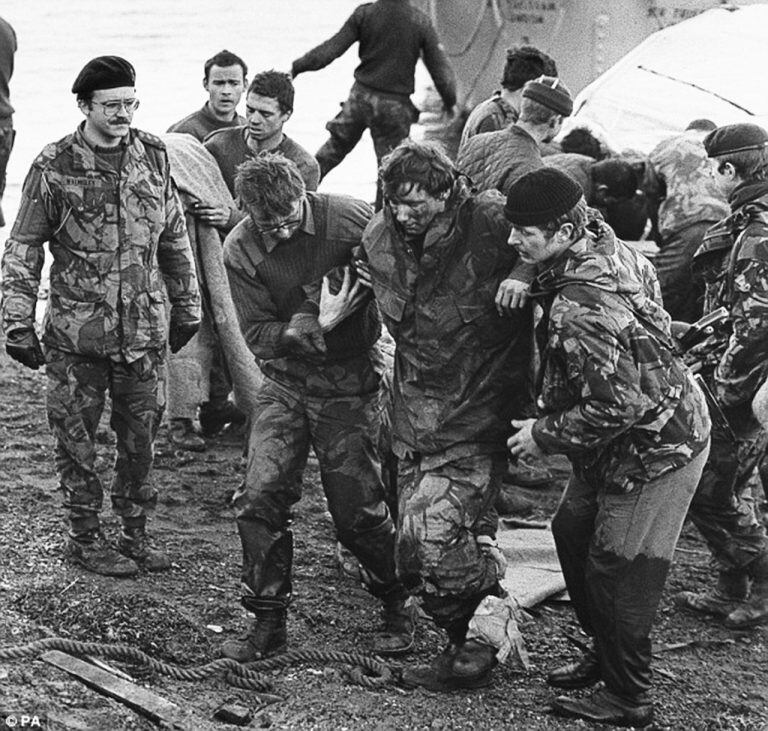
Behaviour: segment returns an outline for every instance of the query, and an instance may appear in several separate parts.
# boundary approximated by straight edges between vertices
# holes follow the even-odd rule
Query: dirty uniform
[[[456,102],[456,83],[450,64],[429,18],[406,0],[378,0],[358,6],[335,35],[292,63],[291,72],[294,78],[299,74],[324,68],[357,42],[360,62],[354,72],[355,82],[338,115],[326,125],[331,136],[315,155],[320,166],[321,178],[340,163],[359,141],[366,128],[370,131],[378,162],[409,135],[411,124],[418,120],[418,111],[409,99],[414,90],[414,73],[417,62],[421,57],[447,110],[452,109]]]
[[[241,126],[246,124],[247,119],[236,113],[232,120],[228,121],[223,121],[218,118],[210,111],[207,101],[201,109],[194,112],[168,128],[167,133],[183,133],[191,135],[201,142],[210,134],[216,130]]]
[[[380,332],[380,320],[372,299],[324,336],[328,354],[318,363],[285,350],[280,339],[291,317],[299,311],[318,315],[317,303],[308,295],[327,271],[348,264],[372,212],[367,203],[343,196],[308,193],[300,228],[289,240],[280,242],[256,232],[249,218],[237,225],[225,240],[225,262],[241,329],[266,378],[254,405],[246,478],[234,499],[243,551],[244,604],[254,611],[260,602],[287,605],[291,595],[292,535],[292,505],[300,499],[302,475],[311,446],[317,455],[323,487],[340,542],[357,557],[370,576],[369,591],[380,598],[401,589],[394,572],[394,527],[384,500],[384,491],[373,441],[373,421],[381,370],[373,348]]]
[[[702,142],[697,136],[687,133],[663,140],[649,154],[643,188],[648,198],[652,222],[657,224],[659,253],[653,259],[658,272],[665,307],[674,320],[693,322],[701,316],[704,285],[699,276],[694,276],[691,267],[693,255],[701,244],[706,230],[727,215],[728,207],[724,195],[720,191],[710,173],[710,164]]]
[[[750,564],[768,553],[766,531],[756,514],[750,495],[750,480],[766,448],[766,434],[752,414],[751,401],[768,373],[768,182],[740,185],[728,199],[733,213],[708,231],[702,245],[694,256],[694,266],[702,271],[706,285],[704,314],[725,305],[732,319],[733,333],[721,339],[711,356],[703,364],[702,373],[722,410],[722,417],[713,418],[712,452],[690,510],[691,519],[704,537],[722,572],[733,575],[748,573]]]
[[[480,190],[496,189],[506,194],[513,183],[522,176],[544,166],[539,146],[535,139],[518,125],[513,125],[507,129],[471,137],[459,151],[456,163],[457,168],[471,179],[475,186]]]
[[[389,209],[378,212],[367,228],[363,243],[372,276],[374,293],[384,322],[396,344],[392,392],[392,448],[399,461],[399,503],[397,553],[398,574],[408,589],[421,595],[424,608],[441,628],[468,621],[481,599],[496,590],[499,574],[495,561],[477,545],[477,525],[495,502],[507,461],[505,446],[512,418],[523,415],[531,406],[530,362],[531,316],[528,307],[502,318],[493,303],[500,282],[510,275],[518,254],[506,244],[509,228],[503,213],[503,199],[496,191],[474,195],[459,181],[444,212],[437,215],[428,229],[420,252],[406,244]]]
[[[14,140],[13,118],[14,109],[10,103],[9,92],[9,83],[14,67],[14,55],[17,48],[17,40],[13,27],[0,17],[0,204],[4,193],[6,181],[6,170]],[[5,226],[5,219],[0,205],[0,227]]]
[[[476,135],[487,133],[504,129],[517,121],[520,113],[502,98],[501,91],[495,91],[492,97],[481,102],[473,108],[466,121],[460,138],[460,148],[464,145],[468,139]]]
[[[56,461],[73,537],[97,531],[103,491],[95,466],[95,435],[108,389],[112,400],[111,425],[117,437],[117,456],[111,492],[113,509],[129,527],[141,527],[157,496],[148,480],[152,459],[152,443],[157,425],[157,381],[167,341],[166,295],[183,320],[199,321],[200,306],[195,267],[178,198],[170,176],[164,143],[153,136],[133,128],[117,148],[92,148],[85,139],[81,127],[73,134],[47,146],[35,160],[24,183],[20,209],[2,258],[3,325],[7,333],[34,325],[36,299],[44,260],[43,244],[48,241],[51,254],[50,293],[42,328],[46,361],[48,419],[56,440]]]
[[[542,355],[539,389],[541,416],[533,425],[533,439],[546,454],[567,454],[574,470],[551,525],[571,601],[584,631],[594,637],[603,680],[610,691],[626,699],[641,697],[650,687],[651,644],[649,635],[684,518],[707,456],[710,427],[705,401],[690,372],[675,354],[669,329],[670,319],[657,300],[658,288],[650,263],[617,239],[607,225],[595,218],[587,233],[536,278],[531,291],[541,302],[545,315],[536,329]]]

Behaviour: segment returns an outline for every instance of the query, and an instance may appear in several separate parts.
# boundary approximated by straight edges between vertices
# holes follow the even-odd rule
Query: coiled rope
[[[222,675],[229,684],[239,688],[265,692],[271,690],[271,683],[263,676],[263,672],[302,663],[340,663],[351,667],[344,669],[349,680],[367,688],[379,688],[391,682],[393,673],[386,664],[368,655],[335,651],[299,650],[246,664],[227,658],[218,659],[199,666],[187,668],[157,660],[130,645],[122,644],[106,644],[55,637],[43,639],[22,645],[0,648],[0,660],[15,660],[37,656],[48,650],[58,650],[72,655],[100,657],[144,666],[157,673],[177,680],[194,681]]]

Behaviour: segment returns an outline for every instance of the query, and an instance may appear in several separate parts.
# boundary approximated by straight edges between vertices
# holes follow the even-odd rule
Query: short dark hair
[[[768,180],[768,147],[764,147],[745,150],[717,156],[718,170],[722,173],[726,163],[730,163],[733,167],[737,175],[745,182],[755,182]]]
[[[288,74],[271,69],[271,70],[260,72],[254,76],[248,88],[247,94],[253,93],[263,96],[276,99],[281,110],[284,114],[293,111],[294,99],[294,87],[290,75]]]
[[[502,86],[510,91],[515,91],[523,87],[526,82],[537,78],[543,75],[557,77],[558,73],[555,61],[551,57],[534,46],[525,45],[508,48],[506,56],[506,61],[501,82]]]
[[[592,167],[592,177],[594,182],[605,185],[609,196],[619,199],[631,199],[635,194],[639,184],[638,174],[632,164],[626,161],[617,159],[608,159],[594,163]]]
[[[686,127],[685,131],[693,130],[710,132],[716,129],[717,127],[716,123],[711,120],[704,118],[700,118],[691,121]]]
[[[388,199],[396,195],[400,188],[405,185],[408,189],[418,186],[434,198],[451,190],[456,179],[456,170],[452,162],[440,145],[433,142],[418,142],[406,140],[381,160],[379,175],[384,195]]]
[[[243,79],[247,76],[248,69],[244,61],[238,56],[225,49],[219,52],[215,55],[207,60],[204,65],[204,80],[208,80],[210,71],[212,66],[227,67],[237,65],[241,66],[243,73]]]
[[[593,134],[590,130],[584,127],[578,127],[573,129],[561,139],[560,147],[564,153],[573,153],[585,155],[593,158],[596,160],[602,160],[605,156],[600,142]]]
[[[263,218],[272,219],[289,215],[296,201],[306,193],[305,183],[295,163],[279,153],[265,151],[244,162],[237,167],[235,179],[235,193],[246,209],[255,208]]]

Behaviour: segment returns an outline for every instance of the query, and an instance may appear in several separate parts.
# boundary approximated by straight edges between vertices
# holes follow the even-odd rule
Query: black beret
[[[554,168],[544,167],[523,176],[513,183],[509,190],[505,206],[505,216],[511,223],[522,226],[539,226],[552,222],[575,207],[583,195],[583,189],[573,178]]]
[[[762,148],[768,145],[768,134],[765,129],[755,124],[739,123],[719,127],[708,134],[704,139],[703,143],[709,158],[743,151]]]
[[[573,110],[573,100],[569,90],[557,77],[542,76],[534,80],[527,82],[523,88],[522,96],[530,98],[555,112],[564,116],[569,116]]]
[[[117,56],[100,56],[89,61],[79,73],[72,87],[72,94],[83,94],[102,89],[110,89],[120,87],[135,86],[135,69],[127,60]]]

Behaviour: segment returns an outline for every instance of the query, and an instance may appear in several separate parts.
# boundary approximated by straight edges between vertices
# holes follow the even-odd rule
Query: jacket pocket
[[[391,290],[386,289],[377,294],[376,298],[380,311],[385,317],[398,323],[402,321],[406,305],[406,300]]]

